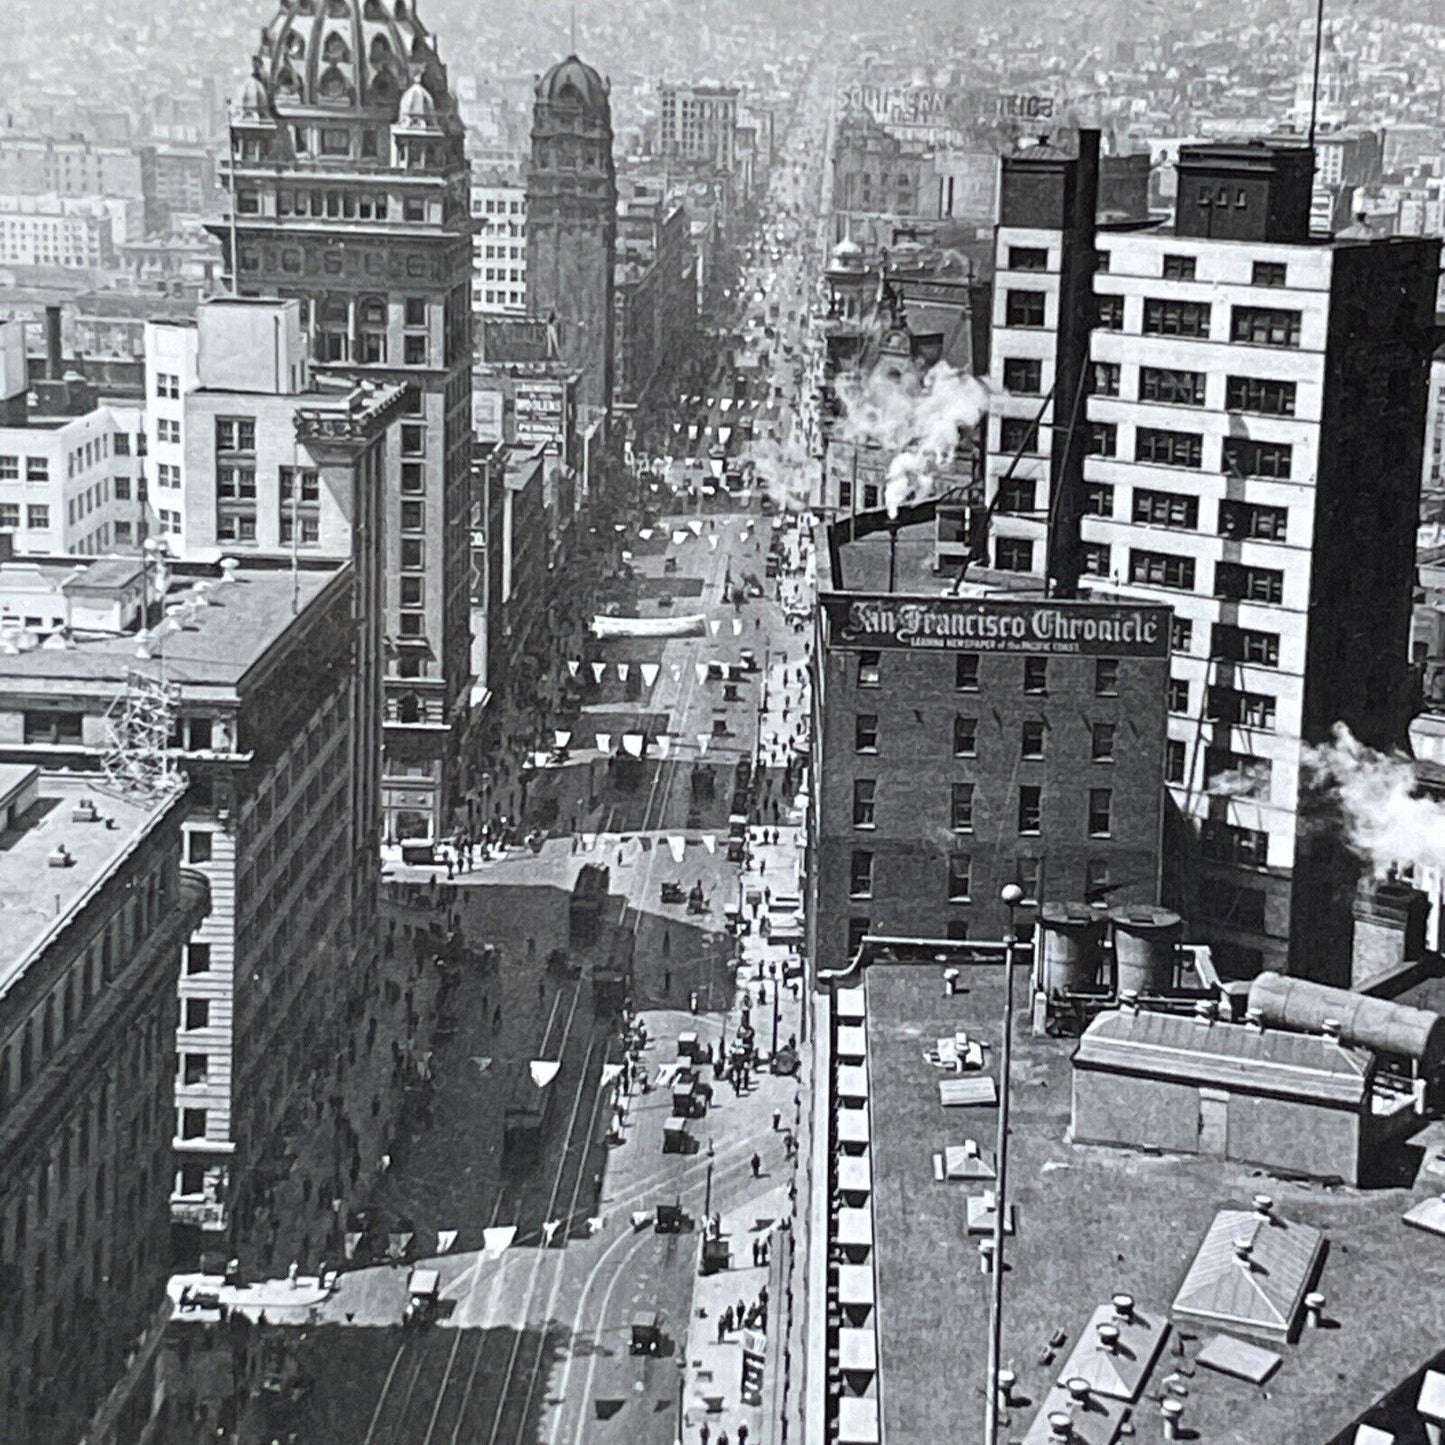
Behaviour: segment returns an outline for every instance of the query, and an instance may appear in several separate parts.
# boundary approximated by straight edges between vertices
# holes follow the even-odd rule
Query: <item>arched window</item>
[[[397,706],[399,723],[407,724],[413,724],[421,721],[421,705],[417,695],[408,693],[400,698]]]

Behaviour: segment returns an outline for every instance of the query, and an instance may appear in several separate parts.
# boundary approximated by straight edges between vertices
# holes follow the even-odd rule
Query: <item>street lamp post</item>
[[[714,1160],[714,1149],[713,1140],[709,1136],[708,1143],[708,1160],[706,1174],[704,1220],[704,1228],[706,1229],[712,1213],[711,1209]]]
[[[1013,954],[1017,943],[1016,910],[1024,896],[1022,887],[1010,882],[999,893],[1008,910],[1008,924],[1004,942],[1005,995],[999,1077],[998,1129],[996,1151],[996,1189],[988,1350],[988,1367],[986,1387],[985,1445],[993,1445],[997,1439],[1000,1409],[1000,1379],[1006,1223],[1008,1215],[1007,1164],[1013,1002]]]

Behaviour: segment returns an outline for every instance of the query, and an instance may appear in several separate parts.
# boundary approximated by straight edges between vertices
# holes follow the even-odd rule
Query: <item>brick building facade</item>
[[[999,938],[1007,919],[998,894],[1004,883],[1020,882],[1028,900],[1155,901],[1159,881],[1170,613],[1160,606],[1100,606],[1033,597],[1016,599],[824,593],[816,638],[813,774],[818,792],[810,823],[809,954],[826,970],[850,958],[864,935],[921,938]]]

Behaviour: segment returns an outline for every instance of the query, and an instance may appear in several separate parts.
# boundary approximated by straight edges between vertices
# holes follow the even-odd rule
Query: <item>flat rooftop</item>
[[[23,973],[33,956],[63,927],[80,903],[110,874],[175,800],[172,792],[150,801],[135,801],[100,790],[93,776],[41,773],[38,800],[10,831],[0,834],[0,997]],[[0,768],[0,794],[20,780],[8,775],[31,772],[24,764]],[[75,821],[76,804],[89,800],[99,814],[97,821]],[[50,856],[63,845],[73,861],[66,867],[50,867]]]
[[[1149,1154],[1068,1143],[1073,1040],[1031,1037],[1025,977],[1017,973],[1009,1193],[1016,1208],[1016,1232],[1008,1241],[1003,1364],[1019,1374],[1018,1395],[1034,1403],[1013,1411],[1004,1438],[1021,1439],[1093,1312],[1117,1291],[1131,1292],[1145,1312],[1166,1313],[1218,1209],[1248,1207],[1254,1193],[1269,1193],[1281,1217],[1323,1229],[1330,1244],[1320,1284],[1334,1328],[1304,1331],[1298,1343],[1281,1346],[1283,1365],[1264,1390],[1200,1367],[1187,1382],[1184,1424],[1212,1445],[1319,1445],[1437,1352],[1445,1335],[1445,1292],[1431,1285],[1441,1262],[1440,1241],[1401,1222],[1406,1207],[1441,1190],[1426,1177],[1407,1188],[1361,1190],[1285,1181],[1231,1162]],[[987,1045],[986,1067],[995,1074],[1004,993],[998,965],[961,966],[961,994],[943,997],[940,966],[873,964],[864,973],[870,1077],[873,1197],[883,1439],[890,1441],[982,1438],[989,1283],[965,1223],[965,1198],[987,1186],[935,1181],[931,1156],[972,1137],[991,1158],[998,1124],[995,1108],[942,1108],[937,1084],[945,1075],[923,1059],[924,1050],[961,1029]],[[1136,1410],[1140,1437],[1158,1438],[1161,1381],[1181,1362],[1167,1345]],[[1210,1332],[1186,1323],[1188,1362]],[[1055,1330],[1068,1336],[1049,1366],[1040,1363]]]
[[[856,538],[850,541],[849,519],[842,517],[836,525],[839,544],[837,551],[838,567],[832,578],[833,590],[855,592],[889,592],[890,566],[894,574],[892,591],[902,594],[938,596],[953,594],[957,571],[934,571],[936,522],[929,520],[899,527],[895,555],[890,563],[891,533],[886,527],[870,533],[862,533],[865,514],[859,514]],[[1002,572],[972,564],[967,569],[964,595],[1042,591],[1039,579],[1025,574]],[[870,524],[874,514],[867,514]]]
[[[197,609],[177,627],[167,622],[160,640],[151,644],[151,661],[138,657],[139,634],[105,635],[79,632],[70,647],[38,647],[26,652],[0,652],[0,688],[42,682],[60,691],[66,683],[86,684],[124,681],[130,670],[158,671],[163,658],[165,680],[184,686],[234,688],[334,578],[337,568],[299,570],[251,568],[237,567],[233,581],[172,576],[166,596],[167,606],[186,601],[198,580],[207,581],[209,605]],[[74,573],[74,560],[53,564],[60,575]]]

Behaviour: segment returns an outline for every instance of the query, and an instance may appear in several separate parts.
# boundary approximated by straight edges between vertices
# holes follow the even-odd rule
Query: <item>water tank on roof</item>
[[[1432,1074],[1445,1063],[1445,1018],[1436,1012],[1266,971],[1251,981],[1247,1006],[1259,1010],[1264,1025],[1308,1033],[1323,1033],[1327,1022],[1338,1025],[1340,1042],[1413,1062],[1422,1075]]]
[[[1132,991],[1140,995],[1167,992],[1174,986],[1178,951],[1182,936],[1182,920],[1178,914],[1166,909],[1149,905],[1131,905],[1112,908],[1108,914],[1113,931],[1116,966],[1116,990],[1120,993]]]
[[[1102,949],[1107,916],[1104,911],[1078,902],[1064,903],[1048,902],[1040,910],[1042,973],[1041,985],[1047,994],[1072,993],[1093,988],[1097,985],[1102,959]]]

